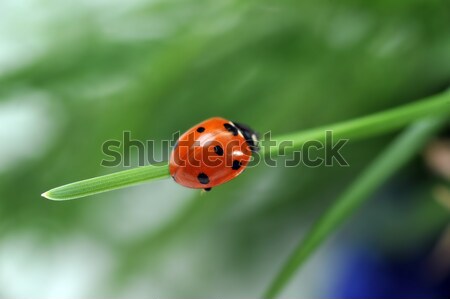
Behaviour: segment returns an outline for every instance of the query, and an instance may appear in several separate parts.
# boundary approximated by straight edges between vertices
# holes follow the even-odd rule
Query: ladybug
[[[214,117],[197,124],[182,135],[175,144],[170,159],[169,166],[169,170],[172,177],[177,183],[189,188],[202,189],[206,191],[210,191],[212,187],[220,185],[233,179],[243,172],[251,159],[252,153],[258,151],[258,142],[257,135],[253,130],[246,126],[220,117]]]

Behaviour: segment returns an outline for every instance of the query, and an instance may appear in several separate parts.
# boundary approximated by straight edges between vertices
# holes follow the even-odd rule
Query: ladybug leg
[[[208,192],[211,191],[212,188],[204,188],[204,191]]]

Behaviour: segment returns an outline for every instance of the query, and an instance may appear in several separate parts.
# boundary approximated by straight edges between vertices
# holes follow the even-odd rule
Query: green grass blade
[[[317,222],[312,229],[306,236],[297,246],[292,254],[273,281],[265,294],[264,298],[274,298],[279,294],[299,268],[327,237],[359,207],[363,203],[368,199],[370,194],[373,192],[400,168],[416,155],[433,135],[443,124],[446,118],[428,118],[414,124],[397,138],[363,173],[337,200]]]
[[[54,200],[66,200],[73,199],[121,188],[148,181],[159,179],[167,178],[170,176],[167,164],[161,164],[159,165],[150,165],[122,171],[106,175],[72,183],[52,189],[42,194],[43,197]]]
[[[362,138],[368,138],[375,135],[401,128],[418,119],[431,115],[450,115],[450,91],[442,94],[428,98],[424,100],[386,111],[348,121],[330,125],[318,128],[285,135],[274,138],[278,145],[283,141],[293,141],[293,147],[286,148],[285,152],[301,148],[304,143],[310,140],[323,140],[325,137],[325,131],[329,130],[333,131],[333,138],[351,138],[355,139]],[[123,171],[78,182],[66,185],[53,189],[42,194],[45,198],[56,200],[65,200],[78,198],[102,192],[113,190],[143,182],[156,179],[169,178],[168,167],[167,163],[156,166],[149,166]],[[262,155],[277,155],[281,148],[277,146],[273,146],[268,150],[262,149]]]
[[[370,115],[343,122],[312,129],[284,135],[276,137],[275,140],[278,144],[286,140],[293,141],[293,146],[286,148],[286,152],[301,148],[304,143],[311,140],[316,140],[320,141],[325,139],[325,131],[329,130],[333,132],[333,138],[338,139],[342,138],[349,139],[354,139],[365,138],[396,130],[425,117],[429,116],[450,115],[450,90],[443,93],[406,105]],[[271,147],[269,151],[264,152],[265,155],[277,155],[279,147]]]

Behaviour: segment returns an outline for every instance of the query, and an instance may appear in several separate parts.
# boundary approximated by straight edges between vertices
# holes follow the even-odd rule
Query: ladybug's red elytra
[[[257,134],[252,130],[246,126],[220,117],[215,117],[204,121],[191,128],[178,139],[171,154],[169,166],[170,173],[173,179],[178,183],[189,188],[202,189],[209,191],[213,187],[220,185],[236,177],[245,170],[251,158],[252,152],[258,151],[258,145]]]

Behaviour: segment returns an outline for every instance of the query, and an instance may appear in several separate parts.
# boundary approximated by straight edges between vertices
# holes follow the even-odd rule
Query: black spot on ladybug
[[[197,130],[197,132],[201,133],[205,131],[205,128],[203,127],[198,127]]]
[[[234,160],[233,162],[232,169],[234,170],[238,170],[241,166],[241,162],[237,160]]]
[[[223,151],[222,147],[218,145],[214,147],[214,151],[217,155],[222,156],[224,152]]]
[[[204,191],[208,192],[211,191],[212,188],[204,188]]]
[[[226,130],[230,132],[235,136],[239,135],[238,134],[238,129],[234,126],[228,123],[225,123],[224,126]]]
[[[204,173],[200,173],[197,177],[199,182],[202,184],[207,184],[211,181],[209,181],[209,177]]]

